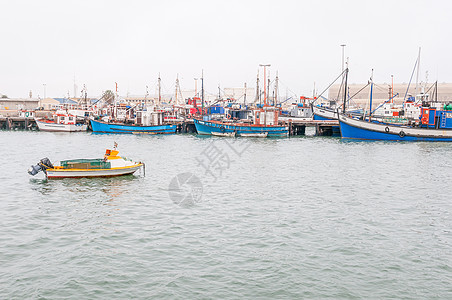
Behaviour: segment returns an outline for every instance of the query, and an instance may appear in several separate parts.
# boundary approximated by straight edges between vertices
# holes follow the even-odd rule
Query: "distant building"
[[[39,99],[29,98],[0,98],[0,110],[33,110],[39,107]]]
[[[66,108],[79,105],[78,104],[78,102],[70,99],[68,98],[44,98],[46,99],[41,99],[39,103],[39,106],[44,108],[45,110],[49,110],[61,108]]]
[[[230,99],[234,99],[238,102],[243,103],[245,100],[245,95],[246,97],[246,102],[247,104],[254,103],[256,97],[256,93],[255,88],[247,88],[242,87],[238,88],[224,88],[224,93],[223,98]]]
[[[404,101],[405,94],[413,96],[422,92],[427,93],[432,97],[434,96],[434,87],[432,87],[433,83],[429,83],[422,88],[418,86],[417,93],[416,90],[415,84],[412,83],[407,92],[408,84],[406,83],[400,83],[394,84],[394,90],[391,95],[391,84],[385,83],[380,83],[378,84],[374,84],[373,89],[373,104],[379,104],[391,98],[392,95],[399,94],[394,97],[394,102],[400,104]],[[348,84],[348,96],[353,96],[352,103],[364,107],[369,103],[370,95],[370,86],[364,87],[368,84]],[[438,102],[452,102],[452,83],[438,83]],[[339,83],[331,86],[328,92],[328,99],[330,100],[343,99],[343,91],[339,92],[340,87]]]

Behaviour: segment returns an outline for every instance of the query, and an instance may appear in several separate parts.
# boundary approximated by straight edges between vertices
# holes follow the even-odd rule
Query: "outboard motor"
[[[48,158],[44,158],[40,160],[40,161],[37,165],[33,166],[32,166],[28,169],[28,173],[33,176],[42,171],[46,172],[47,169],[50,169],[54,167],[51,162]]]

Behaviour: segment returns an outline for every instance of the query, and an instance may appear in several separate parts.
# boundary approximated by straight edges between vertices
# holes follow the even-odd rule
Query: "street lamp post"
[[[346,45],[344,44],[340,45],[342,48],[342,73],[344,70],[344,49]]]
[[[198,96],[197,95],[197,84],[198,78],[194,78],[195,82],[195,93],[194,97]]]

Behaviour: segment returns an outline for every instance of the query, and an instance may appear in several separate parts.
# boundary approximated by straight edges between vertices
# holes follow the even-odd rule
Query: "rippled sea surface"
[[[108,135],[1,131],[0,136],[1,172],[0,181],[0,299],[133,299],[254,298],[265,299],[286,298],[377,298],[452,299],[452,143],[403,143],[342,141],[338,138],[304,137],[281,139],[235,139],[186,135],[158,136]],[[146,173],[108,179],[69,179],[48,181],[27,175],[27,168],[47,156],[53,162],[66,159],[102,157],[106,147],[112,146],[116,140],[121,155],[146,162]]]

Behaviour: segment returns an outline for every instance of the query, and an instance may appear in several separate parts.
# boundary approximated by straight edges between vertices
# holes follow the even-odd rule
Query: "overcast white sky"
[[[425,71],[429,71],[429,81],[452,82],[452,0],[408,1],[402,0],[376,1],[354,0],[345,1],[237,0],[218,1],[214,0],[109,1],[83,0],[73,1],[47,0],[21,1],[0,0],[0,92],[12,97],[27,97],[31,89],[34,97],[42,96],[45,82],[47,96],[60,97],[69,93],[72,97],[74,75],[80,89],[86,83],[89,97],[100,96],[102,91],[114,88],[117,81],[121,94],[145,94],[145,85],[154,93],[159,71],[166,92],[171,93],[177,73],[183,90],[194,89],[194,78],[199,76],[204,68],[205,86],[210,93],[217,93],[217,87],[242,87],[246,81],[249,87],[254,87],[258,64],[271,64],[271,77],[278,71],[284,94],[287,87],[299,95],[311,95],[314,83],[319,91],[324,88],[341,72],[342,56],[340,44],[346,44],[345,53],[350,61],[350,81],[354,83],[367,82],[373,67],[375,82],[390,82],[392,74],[395,82],[408,82],[420,47],[421,51],[421,77],[425,80]]]

